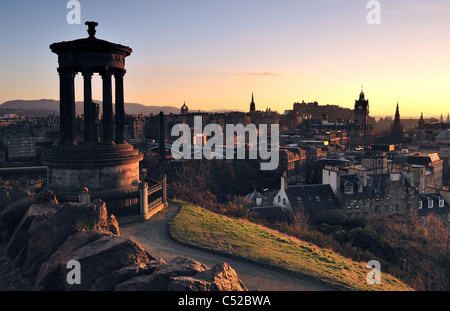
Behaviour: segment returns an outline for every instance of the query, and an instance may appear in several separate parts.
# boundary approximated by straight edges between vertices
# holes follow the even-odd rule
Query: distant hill
[[[0,114],[8,114],[13,113],[22,116],[44,116],[54,112],[59,113],[59,101],[50,99],[41,99],[39,100],[16,100],[8,101],[0,105]],[[147,106],[135,103],[125,103],[125,110],[127,114],[139,114],[148,115],[152,113],[157,115],[162,110],[165,114],[176,113],[180,113],[180,108],[169,106]],[[76,111],[78,115],[83,112],[83,102],[76,102]],[[100,113],[102,109],[102,105],[100,105]],[[96,101],[94,102],[101,103]]]

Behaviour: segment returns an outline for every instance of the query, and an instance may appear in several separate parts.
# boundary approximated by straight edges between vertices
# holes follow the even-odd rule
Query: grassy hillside
[[[179,214],[174,218],[169,227],[170,232],[175,239],[188,244],[207,249],[240,257],[264,264],[288,270],[309,277],[316,279],[339,289],[356,290],[374,290],[395,291],[412,290],[407,286],[389,275],[381,273],[381,285],[369,285],[366,280],[367,274],[370,270],[365,267],[366,263],[356,262],[330,251],[255,224],[242,220],[232,219],[186,203],[179,202],[181,209]]]

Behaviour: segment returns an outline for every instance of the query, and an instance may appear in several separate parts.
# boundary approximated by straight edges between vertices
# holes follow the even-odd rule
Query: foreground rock
[[[44,190],[36,194],[29,196],[25,196],[22,198],[9,205],[0,212],[0,243],[9,241],[12,234],[24,215],[28,210],[31,205],[40,203],[45,204],[45,203],[56,204],[57,202],[56,198],[51,191]]]
[[[36,289],[43,290],[90,290],[99,278],[103,278],[106,282],[108,279],[104,277],[116,271],[132,265],[142,264],[142,270],[151,261],[156,260],[132,240],[97,231],[88,231],[77,233],[68,238],[66,242],[53,254],[49,260],[42,265],[36,283]],[[81,284],[72,285],[68,284],[66,280],[68,271],[66,266],[68,262],[74,260],[80,262],[81,272]],[[104,288],[105,285],[97,283],[98,288]],[[133,275],[133,270],[129,275]],[[135,273],[140,272],[136,269]]]
[[[227,263],[224,263],[216,265],[210,269],[200,272],[193,276],[183,276],[171,277],[169,283],[168,290],[177,291],[248,291],[247,287],[241,282],[236,273]]]
[[[2,265],[8,263],[8,278],[1,290],[78,291],[122,290],[131,291],[166,291],[170,290],[195,291],[239,291],[247,289],[230,266],[222,264],[210,268],[192,259],[180,257],[168,262],[151,255],[132,239],[121,237],[118,223],[113,215],[108,215],[105,203],[99,200],[89,203],[59,203],[50,191],[45,191],[33,196],[27,197],[12,204],[0,212],[1,256],[5,256]],[[80,272],[79,282],[68,284],[68,275],[70,268],[67,264],[74,261],[79,262]]]
[[[1,185],[0,188],[0,213],[5,208],[15,202],[25,197],[31,196],[31,192],[27,189],[21,187],[5,185]]]

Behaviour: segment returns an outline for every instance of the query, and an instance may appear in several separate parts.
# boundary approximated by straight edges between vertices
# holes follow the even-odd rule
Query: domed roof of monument
[[[450,129],[447,129],[449,130],[443,132],[436,136],[436,140],[439,142],[443,142],[450,143]]]
[[[77,51],[84,50],[82,51],[115,52],[121,52],[128,56],[132,53],[132,49],[130,47],[119,44],[114,43],[104,40],[99,39],[95,37],[96,31],[95,27],[99,24],[95,22],[87,22],[84,24],[88,26],[88,30],[89,38],[83,38],[70,41],[65,41],[51,44],[50,48],[54,53],[58,54],[70,51]]]

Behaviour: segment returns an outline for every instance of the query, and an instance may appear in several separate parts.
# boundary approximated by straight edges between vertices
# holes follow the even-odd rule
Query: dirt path
[[[277,271],[248,262],[204,251],[186,246],[173,240],[168,233],[168,222],[178,213],[178,205],[170,203],[168,208],[154,216],[148,221],[125,225],[120,225],[120,231],[122,236],[132,238],[154,256],[162,258],[167,261],[180,256],[189,257],[199,261],[209,266],[212,266],[218,263],[227,262],[231,267],[235,269],[241,279],[251,291],[256,289],[268,291],[325,291],[331,289],[311,281],[303,279],[285,272]]]

